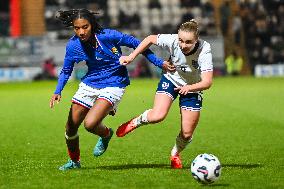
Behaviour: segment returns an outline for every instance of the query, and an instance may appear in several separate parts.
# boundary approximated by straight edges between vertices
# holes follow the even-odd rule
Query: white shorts
[[[103,99],[107,101],[112,105],[115,111],[122,97],[125,92],[125,88],[113,87],[108,87],[99,89],[97,88],[93,88],[89,86],[82,82],[79,84],[79,88],[75,94],[72,99],[72,102],[80,105],[89,109],[92,107],[96,100],[101,99]]]

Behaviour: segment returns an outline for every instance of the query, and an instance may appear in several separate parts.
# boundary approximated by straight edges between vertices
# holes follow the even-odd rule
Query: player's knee
[[[97,121],[86,119],[85,118],[84,125],[85,129],[89,132],[93,132],[97,126],[99,124],[95,122]]]

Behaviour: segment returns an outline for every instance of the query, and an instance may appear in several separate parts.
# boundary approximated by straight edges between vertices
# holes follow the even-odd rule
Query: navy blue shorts
[[[162,78],[161,78],[156,91],[156,94],[165,94],[169,96],[174,101],[179,95],[179,106],[183,109],[193,111],[200,111],[202,107],[202,98],[201,93],[189,93],[185,95],[179,94],[178,91],[176,91],[173,89],[177,87],[169,80],[163,75]]]

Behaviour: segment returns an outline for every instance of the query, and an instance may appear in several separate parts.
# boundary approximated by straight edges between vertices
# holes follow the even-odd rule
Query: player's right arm
[[[58,83],[55,91],[50,100],[50,108],[53,108],[55,103],[55,102],[59,103],[61,98],[61,93],[69,78],[72,73],[74,65],[74,62],[70,60],[65,58],[62,70],[61,71],[58,79]]]
[[[72,57],[72,52],[73,48],[71,44],[69,42],[66,47],[66,52],[64,60],[64,63],[58,79],[58,83],[55,91],[50,100],[50,108],[53,108],[55,103],[55,102],[59,103],[61,98],[61,93],[69,78],[72,73],[75,61]]]

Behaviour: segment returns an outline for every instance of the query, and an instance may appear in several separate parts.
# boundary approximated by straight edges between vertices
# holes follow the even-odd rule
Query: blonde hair
[[[198,24],[196,20],[195,19],[191,19],[191,20],[180,25],[178,30],[181,31],[189,32],[193,32],[195,35],[197,39],[199,37],[199,33]]]

